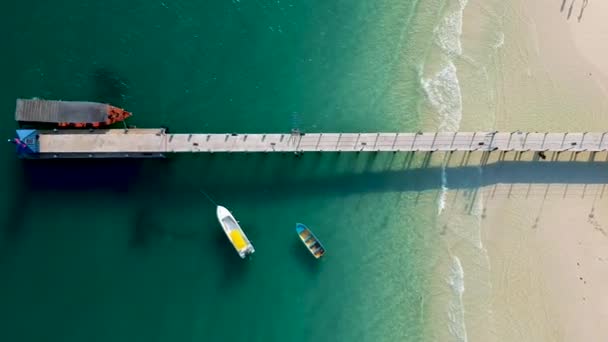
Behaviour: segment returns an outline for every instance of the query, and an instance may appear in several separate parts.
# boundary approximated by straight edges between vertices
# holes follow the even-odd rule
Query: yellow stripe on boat
[[[240,233],[240,232],[236,230],[232,230],[230,233],[230,237],[232,242],[236,249],[240,251],[241,250],[246,247],[246,243],[243,237]]]

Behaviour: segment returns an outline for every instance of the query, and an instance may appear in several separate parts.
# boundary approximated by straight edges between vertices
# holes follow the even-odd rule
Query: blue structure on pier
[[[21,158],[31,158],[37,156],[39,152],[38,131],[34,129],[20,129],[16,131],[16,137],[10,141],[16,145],[17,154]]]

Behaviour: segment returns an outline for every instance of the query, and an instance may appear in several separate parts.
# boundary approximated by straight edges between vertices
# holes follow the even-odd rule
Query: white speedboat
[[[218,220],[224,231],[241,258],[244,258],[248,255],[252,254],[256,251],[253,246],[242,230],[240,226],[236,220],[230,212],[226,208],[221,206],[217,206],[217,214]]]

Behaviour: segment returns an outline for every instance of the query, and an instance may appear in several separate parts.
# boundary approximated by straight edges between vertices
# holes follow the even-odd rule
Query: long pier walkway
[[[608,132],[554,133],[544,132],[439,132],[397,133],[304,133],[295,132],[284,134],[171,134],[162,129],[111,129],[107,130],[65,130],[45,131],[23,130],[17,132],[21,142],[27,144],[35,155],[50,157],[124,157],[173,153],[259,152],[290,152],[294,153],[315,152],[381,152],[436,151],[440,152],[461,151],[513,151],[560,152],[564,151],[581,152],[585,151],[596,152],[608,150]]]

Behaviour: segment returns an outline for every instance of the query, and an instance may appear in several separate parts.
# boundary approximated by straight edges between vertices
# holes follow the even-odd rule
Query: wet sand
[[[548,154],[544,161],[537,154],[492,154],[484,168],[478,168],[483,155],[454,154],[449,160],[444,199],[445,208],[439,216],[436,229],[445,250],[434,270],[437,277],[429,292],[430,302],[440,304],[427,306],[434,324],[449,327],[436,330],[434,338],[476,341],[594,341],[608,340],[608,295],[603,287],[608,281],[608,158],[606,154]],[[604,20],[608,7],[607,2],[574,0],[560,1],[543,0],[531,1],[514,0],[506,3],[470,0],[464,12],[463,54],[456,63],[462,94],[462,117],[459,130],[494,129],[504,131],[608,131],[608,42],[608,22]],[[461,300],[454,282],[455,256],[463,274]],[[446,161],[442,154],[433,158],[436,165]],[[464,166],[470,167],[465,173],[456,171]],[[464,313],[462,322],[458,312]]]

